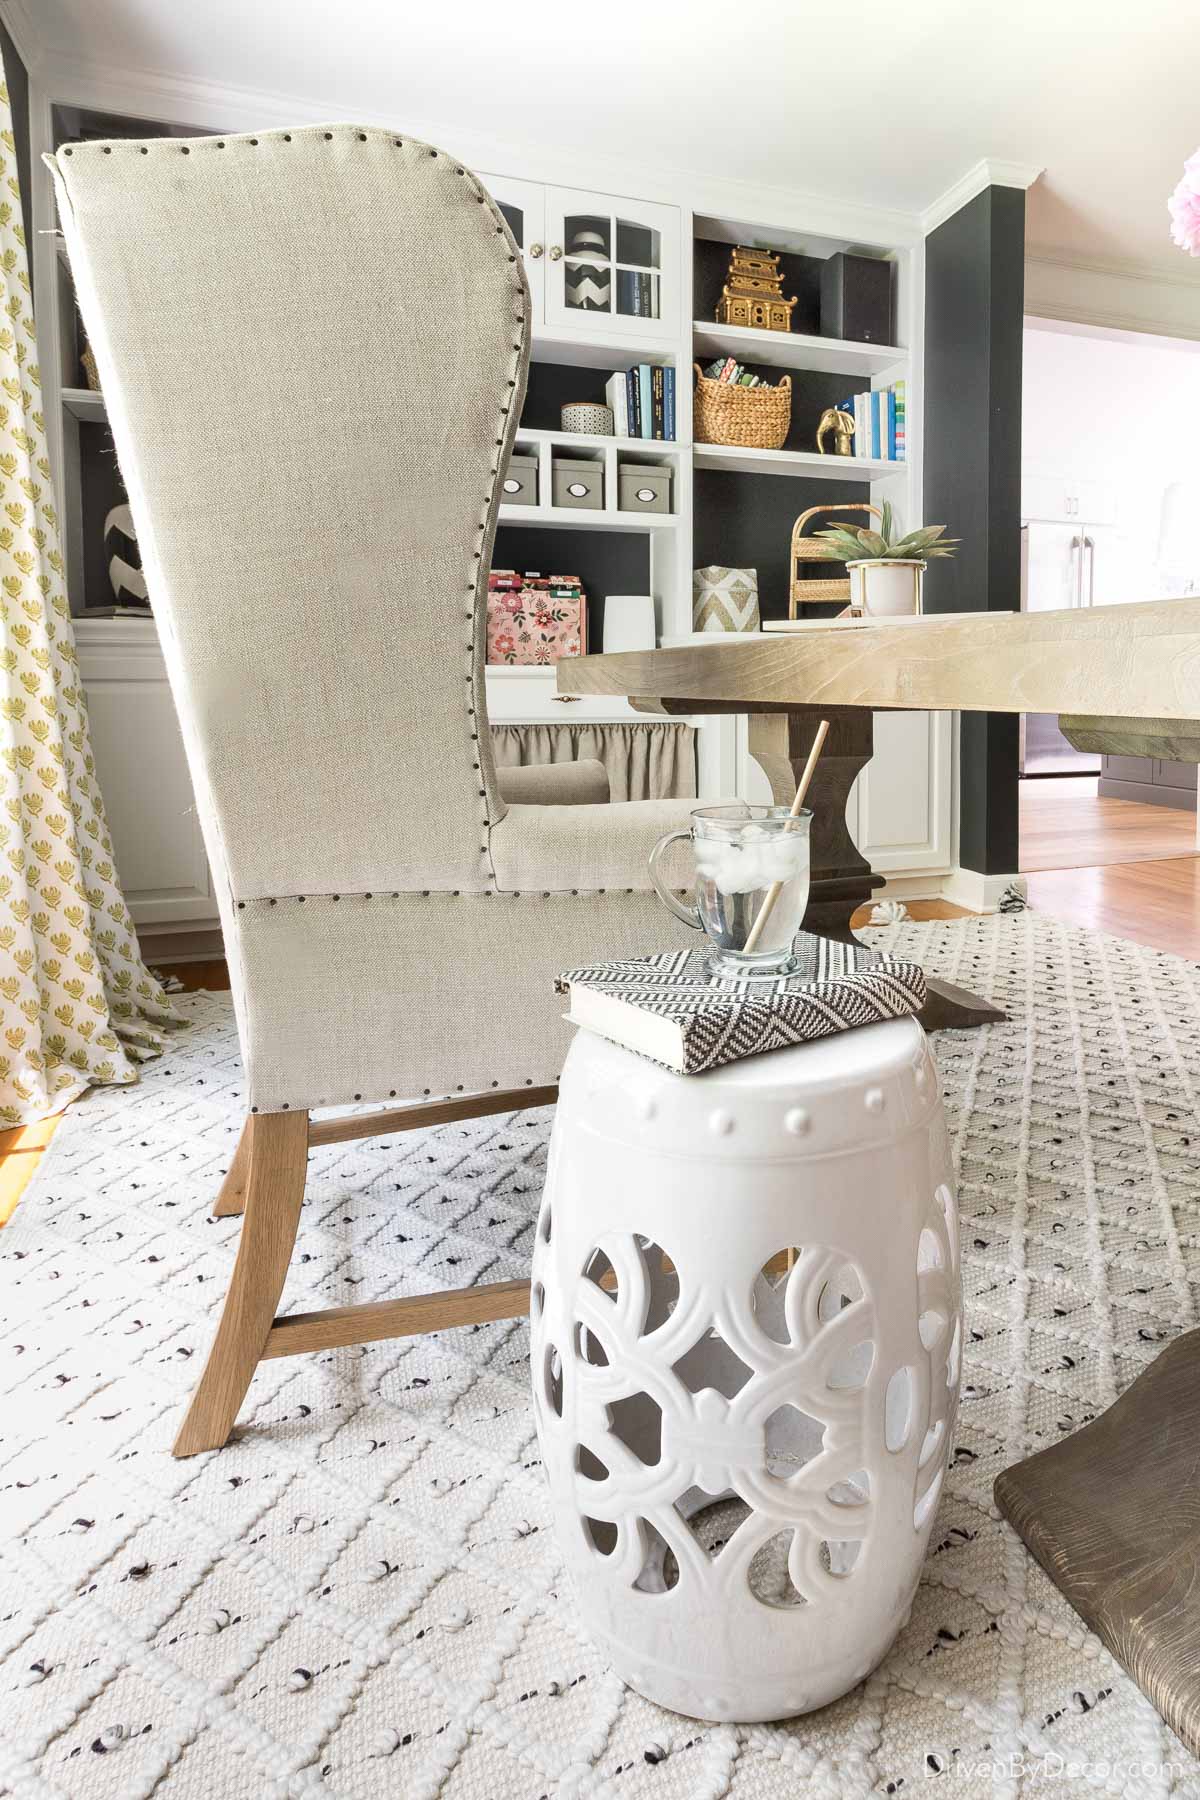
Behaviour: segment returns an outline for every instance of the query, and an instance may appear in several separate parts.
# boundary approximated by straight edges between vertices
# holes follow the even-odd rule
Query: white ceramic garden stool
[[[533,1263],[533,1382],[538,1430],[560,1541],[588,1630],[623,1681],[652,1700],[700,1719],[752,1722],[817,1708],[846,1692],[881,1660],[905,1619],[917,1584],[949,1453],[962,1352],[957,1217],[937,1072],[920,1026],[911,1018],[880,1023],[685,1078],[581,1030],[563,1068]]]

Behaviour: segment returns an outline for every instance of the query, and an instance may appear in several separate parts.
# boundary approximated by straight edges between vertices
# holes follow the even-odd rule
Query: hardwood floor
[[[1098,797],[1096,776],[1025,779],[1020,784],[1020,869],[1025,872],[1047,869],[1082,868],[1196,854],[1198,847],[1196,813]]]
[[[1027,876],[1030,906],[1078,925],[1145,944],[1200,962],[1200,858],[1194,856],[1087,867],[1036,871]]]

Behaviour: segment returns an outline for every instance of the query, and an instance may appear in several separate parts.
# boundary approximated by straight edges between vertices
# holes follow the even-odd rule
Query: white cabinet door
[[[591,327],[624,336],[672,337],[680,330],[679,215],[676,208],[570,189],[546,189],[547,260],[545,314],[547,326]]]
[[[1085,520],[1107,525],[1115,520],[1117,509],[1116,494],[1110,485],[1102,481],[1032,474],[1024,474],[1022,479],[1021,510],[1023,519],[1056,521]]]
[[[950,867],[952,770],[951,765],[952,730],[950,713],[890,712],[874,713],[874,756],[857,780],[851,795],[848,822],[860,850],[876,872],[888,876],[944,870]]]
[[[545,322],[545,207],[546,191],[542,185],[496,175],[483,174],[479,178],[502,212],[521,251],[530,290],[532,307],[531,325],[536,326]]]
[[[180,733],[153,624],[140,621],[79,621],[77,632],[82,678],[86,695],[97,776],[109,821],[117,870],[136,925],[216,921],[217,912]]]
[[[896,711],[874,713],[874,756],[851,789],[847,807],[847,826],[855,843],[874,870],[888,877],[944,871],[950,868],[952,768],[952,714]],[[739,794],[750,803],[771,803],[770,785],[758,764],[749,755],[745,720],[738,717]]]

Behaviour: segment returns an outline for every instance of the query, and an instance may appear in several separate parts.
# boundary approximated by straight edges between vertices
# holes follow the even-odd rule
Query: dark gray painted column
[[[1025,194],[1020,188],[988,187],[930,234],[926,241],[924,455],[924,523],[946,523],[949,535],[963,540],[955,558],[931,562],[924,582],[927,612],[1012,611],[1020,606],[1020,506]],[[960,864],[986,874],[1014,872],[1018,866],[1018,720],[1016,715],[963,713],[960,742]]]

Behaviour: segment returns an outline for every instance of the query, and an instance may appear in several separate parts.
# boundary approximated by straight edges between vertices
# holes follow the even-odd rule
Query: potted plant
[[[884,500],[878,530],[841,525],[814,534],[822,544],[823,558],[844,562],[851,581],[851,610],[871,616],[896,616],[921,613],[922,578],[928,558],[952,556],[958,541],[943,538],[946,526],[925,526],[897,537],[893,506]]]

